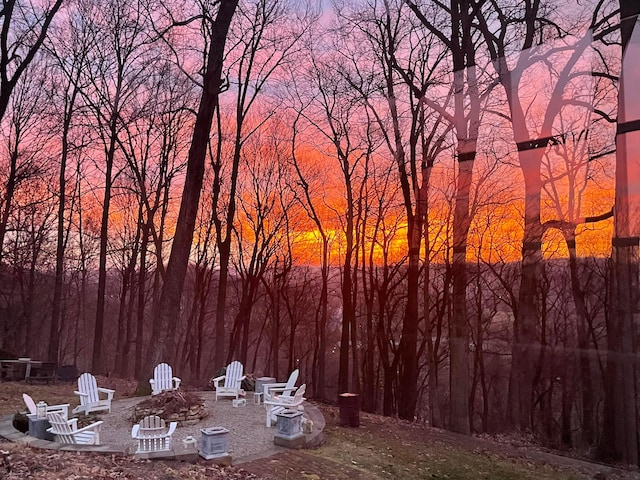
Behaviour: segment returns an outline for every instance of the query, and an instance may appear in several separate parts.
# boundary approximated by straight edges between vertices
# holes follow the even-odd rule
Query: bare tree
[[[320,263],[321,289],[316,312],[316,322],[317,340],[315,358],[316,367],[313,373],[317,372],[317,381],[314,382],[316,395],[321,399],[325,399],[327,338],[328,303],[330,264],[330,250],[331,236],[327,229],[323,218],[319,212],[321,200],[319,198],[324,197],[323,183],[319,175],[315,174],[313,178],[320,181],[313,181],[307,172],[303,173],[302,162],[297,151],[299,128],[302,112],[307,107],[304,103],[298,107],[294,107],[298,110],[293,125],[292,148],[292,160],[298,179],[298,188],[302,190],[300,202],[303,208],[313,223],[320,237]],[[322,191],[319,195],[318,190]]]
[[[240,298],[230,337],[227,359],[227,363],[238,357],[244,365],[248,362],[250,336],[254,338],[251,326],[252,314],[257,297],[267,271],[281,249],[279,245],[285,243],[288,237],[288,213],[294,202],[293,195],[287,184],[288,176],[288,152],[284,152],[283,139],[278,138],[278,127],[272,127],[271,131],[264,130],[245,143],[243,151],[243,163],[238,180],[240,194],[238,198],[238,210],[235,231],[239,248],[235,260],[235,269],[239,276]],[[284,266],[280,276],[285,277],[292,259],[288,256],[280,259]],[[277,369],[273,374],[277,376]]]
[[[458,179],[453,222],[453,313],[449,336],[450,340],[451,370],[450,385],[451,395],[450,426],[452,430],[464,433],[470,433],[470,421],[468,409],[469,377],[468,371],[469,359],[469,333],[466,306],[467,276],[467,240],[469,228],[472,218],[470,212],[470,195],[480,122],[482,97],[486,97],[487,93],[481,94],[479,87],[478,69],[476,69],[476,49],[473,26],[474,8],[471,2],[452,0],[447,8],[443,7],[450,22],[450,36],[441,31],[441,27],[434,25],[413,1],[407,0],[407,4],[426,28],[443,43],[452,58],[453,78],[452,90],[453,98],[453,114],[449,115],[444,108],[425,98],[425,103],[445,115],[454,126],[457,140]],[[419,86],[413,86],[413,80],[408,72],[401,70],[405,80],[419,92]]]
[[[54,78],[54,90],[60,93],[53,96],[52,106],[62,111],[56,112],[62,126],[60,131],[61,145],[58,184],[58,193],[59,199],[57,221],[56,269],[51,312],[50,339],[48,353],[49,361],[59,362],[61,311],[65,272],[64,260],[71,216],[70,207],[67,198],[67,168],[72,150],[83,148],[74,140],[73,127],[81,107],[81,79],[84,71],[87,67],[86,60],[88,52],[87,32],[82,30],[87,24],[73,25],[73,20],[67,18],[67,22],[54,27],[55,38],[45,46],[53,59],[52,62],[57,74]]]
[[[219,95],[223,87],[222,71],[226,41],[230,26],[238,5],[238,0],[220,0],[215,16],[210,16],[204,11],[203,26],[208,33],[209,43],[205,57],[202,91],[193,129],[193,135],[187,161],[187,170],[174,238],[156,315],[166,334],[156,337],[146,370],[143,374],[149,374],[155,364],[162,360],[172,346],[173,338],[171,334],[175,329],[174,321],[178,318],[183,287],[191,249],[204,173],[205,162],[214,114],[219,104]],[[140,375],[141,386],[147,375]]]
[[[359,392],[360,385],[352,383],[350,377],[349,359],[352,330],[355,334],[356,322],[356,308],[355,299],[356,291],[353,277],[354,273],[354,257],[357,245],[355,241],[356,203],[356,192],[364,174],[360,165],[365,163],[365,159],[370,153],[371,147],[366,144],[367,139],[359,133],[356,127],[361,110],[357,104],[348,100],[349,92],[348,85],[333,76],[332,72],[333,68],[319,59],[314,59],[315,70],[311,72],[318,94],[318,120],[322,117],[322,123],[317,123],[316,128],[326,139],[340,168],[345,193],[344,216],[344,234],[345,242],[343,252],[344,257],[342,265],[342,317],[338,387],[339,393],[352,391]],[[357,370],[357,362],[351,367]],[[306,118],[315,124],[315,119]]]
[[[61,7],[63,0],[56,0],[52,2],[37,3],[31,2],[22,2],[18,0],[9,0],[4,2],[0,11],[0,18],[2,22],[0,33],[0,120],[3,119],[9,104],[11,95],[19,80],[36,57],[46,38],[48,30],[55,16]]]
[[[573,43],[553,45],[546,44],[547,53],[540,52],[536,47],[542,47],[542,41],[552,42],[550,37],[539,34],[554,22],[550,16],[550,4],[528,0],[523,6],[523,15],[510,9],[511,4],[498,5],[494,2],[490,7],[477,2],[478,27],[483,36],[499,82],[504,87],[508,109],[508,118],[511,123],[518,152],[518,159],[524,180],[524,235],[522,253],[522,276],[520,285],[518,314],[515,320],[515,328],[509,396],[510,402],[509,421],[514,426],[524,429],[532,428],[532,403],[539,349],[538,326],[541,313],[540,283],[543,275],[542,246],[543,226],[540,220],[541,210],[541,161],[547,147],[557,141],[553,127],[557,123],[558,116],[569,100],[563,100],[564,92],[575,70],[591,42],[592,37],[589,30],[579,33]],[[556,63],[557,77],[544,105],[539,105],[541,113],[540,118],[533,121],[525,113],[533,105],[526,98],[525,73],[528,69],[539,66],[543,58]],[[521,30],[519,44],[511,40],[510,31],[516,26]],[[560,52],[567,53],[564,59],[553,59]],[[549,20],[541,23],[544,17]]]
[[[632,38],[637,40],[640,31],[638,25],[640,3],[627,0],[620,0],[620,9],[622,49],[622,65],[618,106],[616,148],[616,179],[614,217],[614,235],[612,245],[612,256],[613,264],[611,294],[613,309],[607,324],[607,343],[608,351],[603,435],[599,447],[601,457],[618,459],[630,464],[638,464],[639,459],[638,444],[637,388],[635,378],[634,316],[637,310],[638,294],[638,237],[637,222],[633,219],[631,210],[632,200],[628,186],[638,181],[636,177],[629,177],[630,137],[638,135],[638,118],[633,117],[634,91],[637,87],[626,82],[626,75],[635,76],[638,68],[636,55],[629,55]]]
[[[132,203],[138,206],[138,217],[132,230],[137,237],[128,248],[136,254],[130,257],[131,275],[135,274],[136,260],[138,253],[140,266],[137,279],[130,278],[131,286],[138,286],[136,333],[136,371],[140,370],[144,341],[146,301],[147,270],[154,268],[162,276],[164,272],[163,249],[164,228],[168,211],[167,201],[173,178],[184,168],[184,156],[188,142],[187,137],[187,125],[192,116],[189,109],[194,99],[188,80],[169,60],[158,66],[157,71],[147,76],[136,97],[129,101],[127,107],[128,120],[123,126],[122,134],[118,138],[118,144],[129,168],[123,169],[121,190],[136,192]],[[129,304],[129,313],[122,319],[127,325],[119,324],[119,337],[125,331],[130,333],[118,343],[123,351],[117,358],[128,355],[133,333],[132,317],[134,310],[132,297]],[[151,322],[151,337],[160,334],[161,329],[157,322]],[[162,45],[153,44],[151,51],[160,56],[164,50]],[[151,254],[150,247],[154,247],[156,260],[154,265],[153,258],[146,258]],[[128,362],[122,358],[122,368]],[[135,293],[131,287],[131,295]]]
[[[36,294],[35,285],[38,263],[47,264],[39,257],[47,241],[48,229],[52,226],[43,220],[49,220],[52,198],[47,194],[37,192],[49,178],[51,156],[43,154],[43,144],[55,151],[50,142],[50,134],[47,130],[47,119],[45,113],[47,91],[42,88],[45,78],[38,76],[35,66],[31,66],[27,74],[18,81],[9,102],[7,114],[2,122],[3,144],[0,153],[0,161],[3,167],[0,176],[2,187],[0,199],[0,258],[18,274],[22,275],[28,272],[28,281],[20,283],[25,300],[22,304],[21,322],[16,322],[15,348],[30,350],[32,346],[34,327],[32,319],[36,311],[35,300]],[[43,323],[39,328],[46,328]],[[29,214],[35,218],[29,219]]]
[[[390,153],[396,163],[407,222],[407,249],[408,253],[407,294],[402,327],[402,333],[398,348],[398,413],[401,418],[412,420],[416,409],[418,376],[418,342],[420,319],[419,286],[422,238],[426,233],[429,180],[434,161],[443,148],[444,139],[451,126],[444,125],[441,116],[430,119],[431,125],[426,128],[423,99],[443,59],[442,53],[433,49],[431,40],[415,37],[415,26],[408,20],[403,9],[404,1],[386,1],[363,9],[345,10],[343,15],[350,29],[360,33],[369,51],[368,55],[355,56],[345,48],[340,49],[354,66],[352,75],[349,79],[351,86],[358,91],[366,103]],[[399,60],[405,58],[401,69],[413,80],[410,88],[399,73]]]
[[[256,108],[256,103],[283,64],[296,58],[297,41],[307,28],[309,18],[299,18],[296,11],[278,0],[256,0],[242,5],[235,28],[231,33],[235,43],[230,55],[229,75],[235,91],[234,120],[229,137],[233,139],[231,149],[231,165],[225,165],[222,140],[226,133],[221,130],[225,126],[219,122],[219,143],[212,159],[212,167],[214,171],[213,190],[213,207],[216,230],[216,240],[219,252],[219,278],[216,309],[215,364],[219,367],[224,365],[225,320],[227,285],[234,223],[236,211],[237,180],[244,142],[274,113],[277,106],[271,106],[268,113],[263,111],[260,119],[254,118],[254,124],[247,120],[250,112]],[[223,182],[229,185],[228,191],[221,190]],[[222,200],[225,196],[228,200],[226,204]],[[228,172],[223,171],[223,167],[228,167]]]
[[[84,70],[83,76],[90,84],[90,88],[82,89],[85,102],[91,110],[98,127],[96,131],[102,146],[104,162],[104,184],[102,209],[100,243],[101,241],[93,350],[92,348],[92,369],[96,374],[105,371],[102,352],[105,321],[105,294],[107,287],[107,265],[109,230],[109,218],[113,184],[121,165],[117,165],[119,145],[119,136],[123,128],[123,121],[128,116],[124,113],[127,103],[138,94],[143,80],[142,73],[150,60],[144,58],[145,44],[148,39],[146,20],[137,5],[124,2],[110,3],[108,7],[96,0],[85,5],[82,11],[84,27],[89,30],[91,49],[88,60],[94,64],[96,68]]]
[[[38,177],[42,172],[43,163],[34,150],[32,145],[39,132],[38,122],[44,120],[42,106],[38,103],[44,103],[44,93],[38,84],[42,80],[35,77],[35,67],[31,67],[31,72],[16,84],[14,98],[10,99],[8,108],[10,115],[3,123],[4,139],[6,150],[3,155],[3,172],[0,178],[2,182],[2,194],[0,198],[0,262],[3,256],[3,246],[7,231],[10,227],[10,219],[14,207],[15,197],[23,184],[28,184],[32,177]]]

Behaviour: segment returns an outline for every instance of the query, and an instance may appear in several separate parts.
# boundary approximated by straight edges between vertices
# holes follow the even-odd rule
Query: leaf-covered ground
[[[35,479],[39,480],[62,479],[70,480],[119,479],[169,480],[176,479],[227,479],[231,480],[242,479],[253,479],[258,477],[241,470],[197,463],[186,463],[142,460],[131,457],[121,457],[34,449],[13,444],[2,442],[0,446],[0,477],[4,480],[14,480]]]

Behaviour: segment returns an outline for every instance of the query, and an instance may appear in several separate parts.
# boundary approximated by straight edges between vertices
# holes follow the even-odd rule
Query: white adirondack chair
[[[52,426],[46,430],[55,436],[55,440],[60,443],[71,444],[75,444],[100,445],[100,428],[104,421],[98,421],[82,428],[77,428],[77,418],[67,420],[57,413],[48,413],[47,418]]]
[[[111,403],[115,390],[98,387],[95,377],[89,373],[83,373],[78,379],[78,390],[73,393],[79,395],[80,405],[73,409],[73,413],[78,413],[82,412],[87,416],[90,412],[105,410],[110,414],[111,408]],[[106,398],[100,398],[100,394],[106,394]]]
[[[275,383],[263,384],[264,392],[263,401],[274,400],[275,397],[289,397],[293,395],[297,388],[295,387],[299,374],[299,370],[295,368],[291,373],[286,383]]]
[[[216,402],[219,397],[233,397],[237,400],[239,396],[243,396],[247,393],[241,388],[241,383],[246,377],[243,373],[243,366],[241,362],[237,361],[232,361],[227,367],[224,375],[211,379],[213,380],[216,394]]]
[[[159,363],[154,370],[154,378],[149,380],[152,391],[152,395],[155,395],[165,391],[177,390],[181,382],[181,379],[172,375],[172,367],[166,363]]]
[[[295,409],[300,410],[304,410],[303,402],[307,399],[304,396],[306,388],[306,384],[302,384],[293,396],[282,397],[276,396],[264,402],[267,408],[266,421],[266,426],[269,427],[277,420],[276,415],[285,410],[291,410]]]
[[[57,405],[47,405],[46,413],[56,413],[60,414],[63,418],[68,419],[68,414],[69,404],[61,404]],[[23,398],[24,402],[29,410],[28,417],[35,418],[37,414],[37,408],[35,403],[32,397],[25,393],[23,393]]]
[[[144,417],[139,423],[133,426],[131,434],[133,438],[137,440],[137,447],[136,454],[163,451],[168,451],[171,447],[171,437],[177,426],[177,422],[170,422],[169,428],[166,427],[165,421],[158,416],[153,415]]]

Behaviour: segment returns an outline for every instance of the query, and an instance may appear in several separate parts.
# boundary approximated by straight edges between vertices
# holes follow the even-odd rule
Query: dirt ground
[[[40,450],[0,441],[0,479],[131,479],[144,478],[148,480],[195,479],[300,479],[331,480],[452,478],[463,479],[578,479],[621,480],[640,479],[638,470],[597,464],[547,451],[521,438],[513,437],[469,437],[399,420],[360,412],[360,428],[345,428],[338,425],[339,413],[337,408],[330,405],[318,404],[327,422],[325,445],[315,449],[291,451],[255,461],[236,467],[221,467],[210,464],[201,459],[194,463],[140,460],[135,458]],[[10,382],[0,384],[0,415],[8,415],[25,410],[21,393],[29,393],[35,401],[44,400],[48,403],[71,403],[72,407],[77,404],[72,383],[41,386]],[[116,389],[116,398],[132,396],[136,382],[98,377],[99,385]]]

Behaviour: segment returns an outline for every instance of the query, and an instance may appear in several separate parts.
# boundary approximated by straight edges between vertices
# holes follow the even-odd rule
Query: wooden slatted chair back
[[[56,413],[48,413],[47,418],[51,426],[51,432],[56,436],[56,440],[60,443],[70,444],[74,444],[76,443],[73,430],[66,419],[63,418],[60,414]]]
[[[35,415],[37,412],[37,408],[35,403],[32,397],[25,393],[23,393],[23,399],[31,415]]]
[[[285,389],[282,394],[283,397],[288,397],[293,395],[295,385],[297,381],[299,374],[299,370],[295,369],[290,375],[287,382],[286,381]]]
[[[88,373],[83,373],[78,379],[78,391],[87,394],[87,395],[80,396],[80,404],[90,404],[99,402],[99,399],[97,383],[95,378],[92,374]]]
[[[299,405],[305,400],[304,395],[304,394],[306,390],[306,384],[302,384],[297,390],[293,396],[292,399],[292,405]]]
[[[154,372],[154,379],[156,383],[156,389],[161,391],[166,390],[173,390],[173,380],[172,367],[166,363],[160,363],[155,367]]]
[[[60,414],[64,419],[68,418],[68,412],[69,404],[61,404],[57,405],[47,405],[46,409],[46,413],[56,413]],[[29,411],[29,415],[33,416],[37,416],[37,407],[32,397],[25,393],[23,393],[23,399]]]
[[[136,453],[140,453],[170,450],[171,435],[175,429],[176,422],[173,422],[168,430],[165,422],[161,417],[154,415],[143,417],[143,419],[139,422],[137,430],[135,427],[132,433],[134,438],[138,439],[138,444]]]
[[[243,364],[238,361],[232,361],[228,366],[226,370],[225,384],[225,388],[241,389],[241,379],[243,376]]]
[[[164,419],[156,415],[150,415],[152,416],[147,416],[142,419],[139,423],[142,431],[150,431],[167,428]]]
[[[47,412],[47,418],[52,427],[46,430],[54,435],[57,442],[68,444],[81,444],[100,445],[100,429],[103,421],[94,422],[81,428],[77,428],[77,417],[67,421],[63,416],[56,412]]]

